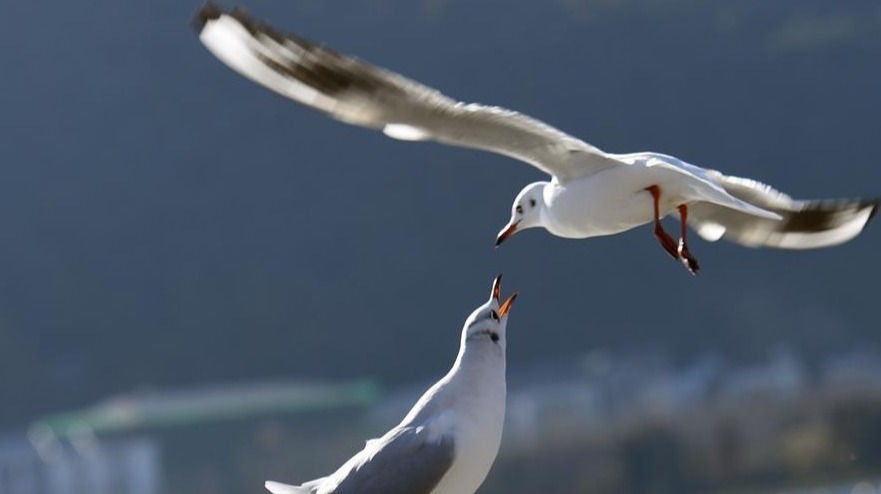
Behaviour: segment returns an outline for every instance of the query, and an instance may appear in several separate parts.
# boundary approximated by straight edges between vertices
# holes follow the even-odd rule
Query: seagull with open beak
[[[485,479],[498,453],[505,415],[506,387],[506,329],[509,311],[517,296],[516,292],[501,302],[500,275],[493,282],[490,299],[471,313],[463,327],[458,355],[450,371],[423,394],[401,423],[379,438],[368,440],[364,448],[331,474],[299,485],[266,482],[266,488],[274,494],[384,494],[395,493],[418,494],[473,494]]]

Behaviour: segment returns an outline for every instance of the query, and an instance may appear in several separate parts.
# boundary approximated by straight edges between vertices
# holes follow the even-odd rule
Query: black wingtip
[[[208,22],[220,18],[225,12],[221,7],[212,0],[207,0],[194,15],[191,21],[191,26],[197,33],[201,33],[202,30]]]
[[[866,226],[875,217],[878,211],[879,207],[881,207],[881,198],[877,198],[873,200],[867,201],[866,200],[866,204],[871,206],[871,211],[867,220],[866,221]]]
[[[837,229],[843,224],[849,222],[857,216],[862,216],[868,211],[868,216],[863,223],[863,227],[869,223],[881,207],[881,197],[872,199],[822,200],[809,202],[803,210],[783,214],[786,219],[779,231],[784,232],[817,233]]]

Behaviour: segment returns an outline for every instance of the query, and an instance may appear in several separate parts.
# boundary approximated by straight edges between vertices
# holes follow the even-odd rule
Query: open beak
[[[514,301],[518,297],[518,292],[514,292],[500,307],[498,313],[500,318],[505,316],[509,311]]]
[[[506,239],[513,235],[517,231],[517,227],[520,221],[518,221],[511,223],[504,229],[498,234],[497,239],[495,245],[496,248],[500,246]]]
[[[499,317],[504,317],[509,311],[514,301],[518,297],[518,292],[514,292],[509,298],[502,303],[498,311]],[[500,283],[502,276],[500,273],[495,279],[493,283],[492,292],[492,297],[498,302],[500,299]]]

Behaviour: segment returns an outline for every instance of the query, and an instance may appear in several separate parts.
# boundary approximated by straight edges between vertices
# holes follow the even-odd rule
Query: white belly
[[[505,415],[505,387],[503,374],[500,386],[491,387],[484,392],[481,400],[475,400],[472,406],[462,407],[467,416],[457,417],[454,422],[458,424],[456,438],[456,453],[454,462],[450,469],[437,485],[431,494],[472,494],[481,486],[491,468],[499,451]],[[482,401],[490,398],[487,394],[494,394],[489,401]]]
[[[662,217],[670,212],[681,198],[664,193],[664,183],[671,172],[661,169],[636,166],[623,166],[604,171],[581,180],[576,179],[560,185],[555,184],[545,189],[545,200],[549,207],[545,209],[547,229],[555,235],[567,238],[585,238],[619,233],[650,222],[654,220],[654,208],[652,195],[645,189],[652,185],[659,185],[663,192],[658,214]]]
[[[468,431],[463,431],[461,448],[457,446],[456,459],[448,472],[441,480],[431,494],[470,494],[476,491],[485,479],[498,453],[501,438],[503,418],[495,423],[487,423],[480,427],[475,427]]]

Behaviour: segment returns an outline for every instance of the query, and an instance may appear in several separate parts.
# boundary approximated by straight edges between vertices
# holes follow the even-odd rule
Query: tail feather
[[[271,481],[265,481],[265,488],[273,494],[312,494],[312,489],[305,487],[292,485]]]

